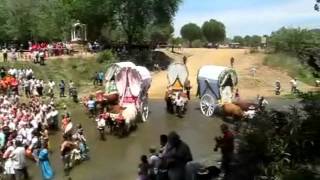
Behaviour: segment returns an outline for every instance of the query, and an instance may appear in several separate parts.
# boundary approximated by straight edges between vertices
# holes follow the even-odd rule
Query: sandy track
[[[189,78],[193,87],[192,94],[195,95],[197,87],[196,79],[198,70],[204,65],[210,65],[230,66],[230,58],[235,57],[235,63],[234,67],[238,74],[239,78],[239,83],[238,87],[240,92],[240,96],[245,99],[254,99],[259,94],[268,97],[274,96],[274,84],[276,80],[280,80],[282,85],[283,93],[290,93],[290,86],[289,82],[291,78],[286,73],[276,69],[272,69],[262,64],[264,55],[262,54],[247,54],[248,50],[242,49],[206,49],[202,48],[198,49],[194,48],[195,49],[184,49],[182,54],[174,54],[167,51],[163,50],[166,54],[174,59],[178,62],[182,61],[183,54],[189,56],[187,63],[189,71]],[[161,71],[153,75],[153,82],[149,94],[150,98],[155,99],[163,98],[167,83],[167,71]],[[250,74],[250,70],[254,65],[257,70],[256,78],[254,80]],[[300,82],[298,87],[302,90],[310,89],[312,88]]]

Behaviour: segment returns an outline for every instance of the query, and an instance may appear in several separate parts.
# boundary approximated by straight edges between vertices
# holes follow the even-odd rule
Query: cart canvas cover
[[[121,69],[122,68],[131,67],[135,67],[135,64],[131,62],[118,62],[120,63],[115,63],[109,66],[109,67],[105,75],[105,79],[106,81],[110,81],[114,75],[116,75]]]
[[[185,64],[179,63],[172,63],[168,68],[168,73],[167,77],[168,79],[169,85],[174,86],[175,86],[176,83],[181,83],[179,84],[183,87],[185,82],[187,81],[189,73],[187,68]],[[176,81],[180,80],[179,81],[179,82]]]
[[[233,86],[231,87],[236,86],[238,81],[236,72],[232,69],[227,67],[211,65],[206,65],[199,69],[197,80],[198,82],[198,93],[201,97],[205,94],[209,94],[218,99],[221,99],[220,88],[226,85],[227,81],[231,79],[232,81],[230,85]]]

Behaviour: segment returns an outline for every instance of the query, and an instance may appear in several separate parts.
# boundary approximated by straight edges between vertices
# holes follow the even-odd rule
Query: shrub
[[[115,54],[110,50],[107,50],[100,52],[97,57],[96,59],[98,63],[102,63],[106,62],[111,63],[115,61],[116,61],[117,57],[116,54]]]
[[[285,69],[291,77],[297,77],[299,81],[301,81],[310,85],[314,85],[315,80],[312,69],[308,66],[305,65],[301,63],[297,57],[293,56],[283,53],[276,53],[278,54],[273,54],[267,55],[264,61],[264,65],[277,68]]]

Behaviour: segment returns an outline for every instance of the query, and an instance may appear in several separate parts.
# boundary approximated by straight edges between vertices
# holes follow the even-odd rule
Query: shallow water
[[[82,108],[74,109],[71,114],[74,122],[81,122],[84,128],[87,138],[90,150],[90,160],[83,163],[72,170],[70,175],[72,179],[79,180],[131,180],[136,179],[138,167],[139,159],[142,154],[147,154],[149,147],[154,146],[158,147],[159,143],[159,135],[166,134],[171,131],[176,131],[186,143],[188,143],[193,153],[194,159],[202,159],[209,156],[219,158],[219,154],[212,151],[214,144],[213,138],[220,134],[219,127],[222,121],[217,118],[207,118],[201,115],[197,102],[190,102],[188,111],[184,118],[178,118],[174,115],[168,114],[165,109],[165,103],[162,101],[152,100],[150,103],[150,114],[148,122],[138,125],[138,129],[131,133],[129,137],[119,139],[119,138],[111,136],[107,136],[107,141],[103,142],[98,139],[98,134],[93,121],[88,119]],[[63,172],[62,163],[59,154],[59,147],[61,140],[61,133],[59,131],[51,137],[50,145],[53,152],[50,157],[51,162],[54,168],[56,175],[56,179],[65,179]],[[33,164],[28,171],[33,172],[33,179],[39,179],[39,172]]]
[[[214,161],[220,157],[219,153],[213,151],[214,142],[213,137],[220,135],[219,127],[222,122],[218,117],[208,118],[201,115],[197,101],[193,101],[189,103],[189,107],[187,113],[184,118],[178,118],[174,115],[168,114],[165,109],[165,103],[160,100],[152,100],[149,103],[151,113],[150,114],[148,122],[138,125],[138,129],[131,133],[129,137],[119,139],[119,138],[108,135],[106,141],[100,141],[93,121],[88,119],[82,107],[79,107],[71,111],[73,122],[81,122],[84,128],[90,150],[90,159],[75,167],[71,172],[70,176],[75,180],[132,180],[136,179],[137,175],[139,159],[142,154],[147,154],[149,147],[153,146],[158,147],[159,143],[159,135],[166,134],[171,131],[176,131],[187,144],[188,142],[195,160],[201,160],[210,157]],[[59,155],[59,147],[61,140],[61,133],[57,132],[56,134],[51,136],[50,142],[53,152],[50,157],[53,166],[56,174],[56,179],[68,179],[64,176],[62,162]],[[287,108],[288,104],[296,102],[295,100],[288,100],[270,99],[269,101],[275,108],[280,109]],[[29,171],[32,172],[33,179],[40,179],[40,173],[36,166],[30,165]]]

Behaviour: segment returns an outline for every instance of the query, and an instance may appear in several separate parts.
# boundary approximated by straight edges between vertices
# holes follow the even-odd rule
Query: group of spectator
[[[5,161],[4,166],[6,176],[10,178],[23,179],[27,179],[28,177],[26,158],[30,158],[32,160],[37,161],[41,164],[39,161],[48,161],[48,159],[44,157],[39,157],[41,150],[43,155],[44,151],[47,150],[49,143],[49,138],[48,129],[54,124],[52,115],[57,115],[58,113],[55,109],[54,103],[44,103],[37,98],[33,98],[27,103],[20,103],[17,96],[0,95],[0,149],[3,154],[2,157]],[[47,176],[53,176],[53,174],[49,175]]]
[[[70,55],[73,50],[73,49],[72,45],[68,42],[61,42],[45,43],[47,42],[36,43],[28,42],[28,47],[24,47],[22,43],[19,47],[11,46],[10,47],[4,46],[0,49],[2,53],[2,58],[4,62],[7,62],[8,60],[17,61],[18,59],[31,60],[35,61],[39,59],[44,59],[48,57],[66,55]]]
[[[139,170],[138,174],[139,176],[139,180],[185,180],[187,174],[186,169],[187,164],[193,160],[190,148],[186,143],[181,140],[179,134],[172,132],[167,135],[164,134],[160,136],[160,148],[158,153],[155,148],[150,148],[150,153],[149,157],[143,154],[140,159],[141,161],[139,165]]]

